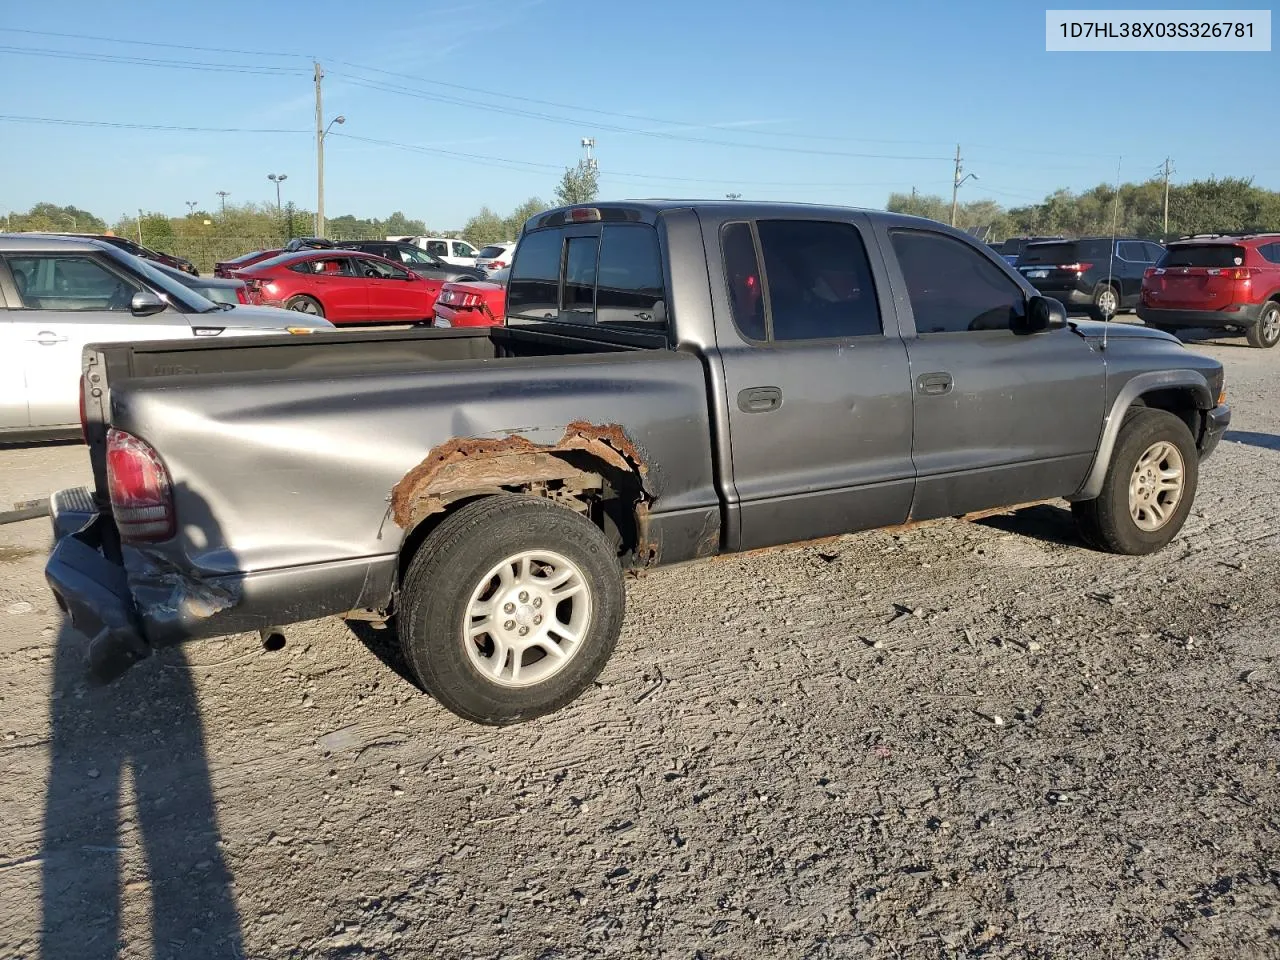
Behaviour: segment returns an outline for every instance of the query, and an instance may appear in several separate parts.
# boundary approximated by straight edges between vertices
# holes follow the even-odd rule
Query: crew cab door
[[[726,387],[732,467],[741,549],[752,549],[902,522],[906,519],[914,485],[911,451],[912,408],[906,349],[899,335],[880,260],[868,256],[870,225],[864,215],[852,214],[846,219],[765,219],[724,223],[717,236],[706,235],[710,263],[724,274],[712,281],[724,290],[733,325],[717,324],[717,341]]]
[[[916,491],[910,517],[919,520],[1067,495],[1079,487],[1092,463],[1104,416],[1104,359],[1069,326],[1028,335],[1012,331],[1015,316],[1025,316],[1028,294],[992,258],[972,244],[936,230],[882,227],[882,248],[893,253],[888,267],[904,329],[914,400],[912,457],[916,472]]]
[[[188,338],[194,335],[185,315],[171,307],[150,316],[135,317],[129,308],[134,294],[144,289],[135,279],[116,269],[108,260],[89,253],[8,254],[4,259],[21,306],[8,312],[25,379],[30,427],[51,427],[77,423],[82,350],[88,343]]]
[[[25,378],[15,327],[8,311],[0,308],[0,428],[22,428],[29,426]],[[0,307],[4,307],[7,296],[0,290]]]

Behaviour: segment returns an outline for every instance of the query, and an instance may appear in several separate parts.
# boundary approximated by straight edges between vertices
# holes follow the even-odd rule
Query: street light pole
[[[78,231],[77,222],[75,217],[69,214],[63,214],[71,221],[73,232]]]
[[[225,220],[226,197],[230,195],[230,191],[217,191],[216,195],[220,197],[221,203],[221,215]]]
[[[185,203],[188,207],[189,212],[189,216],[193,215],[195,210],[198,205],[198,201],[185,201]]]
[[[277,215],[280,216],[282,212],[281,199],[281,183],[287,179],[287,174],[273,174],[268,174],[268,179],[275,183],[277,198]]]

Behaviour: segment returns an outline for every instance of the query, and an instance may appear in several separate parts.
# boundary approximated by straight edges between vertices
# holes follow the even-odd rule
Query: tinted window
[[[1268,262],[1280,264],[1280,242],[1266,244],[1259,247],[1259,252]]]
[[[1225,244],[1189,244],[1170,247],[1160,262],[1160,267],[1230,267],[1244,264],[1245,251],[1243,247]]]
[[[594,297],[595,291],[598,244],[597,237],[576,237],[568,239],[565,261],[565,277],[562,310],[572,313],[594,313]]]
[[[1146,262],[1155,263],[1159,261],[1164,254],[1165,250],[1160,244],[1145,241],[1144,246],[1147,252]]]
[[[849,224],[816,221],[762,220],[756,225],[763,257],[773,341],[880,335],[881,323],[865,249],[857,229]]]
[[[477,255],[478,257],[487,259],[500,257],[504,253],[506,248],[501,245],[490,245],[481,249]]]
[[[352,257],[326,257],[322,258],[303,260],[290,265],[289,269],[295,272],[307,274],[331,276],[354,276],[355,272],[352,268]]]
[[[890,235],[905,280],[918,334],[945,333],[1009,329],[1014,318],[1021,315],[1025,308],[1025,297],[1020,287],[982,254],[954,238],[931,232],[896,230]]]
[[[1019,259],[1019,265],[1032,264],[1068,264],[1078,261],[1077,245],[1071,241],[1061,243],[1052,243],[1030,244],[1023,249]]]
[[[400,245],[393,248],[395,252],[394,255],[404,262],[412,264],[425,265],[437,265],[439,261],[421,249],[405,245]],[[391,252],[387,253],[386,256],[392,256]]]
[[[132,296],[140,289],[87,256],[16,256],[6,258],[23,305],[26,309],[69,311],[129,310]]]
[[[1118,250],[1118,256],[1127,261],[1134,262],[1147,262],[1147,256],[1145,248],[1145,244],[1137,241],[1122,241],[1117,244]]]
[[[429,241],[426,248],[428,252],[436,256],[449,256],[448,243],[443,241]]]
[[[597,280],[596,306],[598,323],[665,323],[665,310],[658,307],[664,303],[665,293],[657,235],[650,227],[607,225],[603,228]]]
[[[508,313],[513,316],[523,316],[541,319],[556,316],[559,308],[559,280],[563,233],[554,229],[527,234],[520,243],[518,255],[512,267],[508,284]]]
[[[751,227],[746,223],[729,223],[722,228],[721,243],[733,319],[739,331],[748,339],[762,341],[766,339],[765,317],[759,266]]]
[[[368,278],[381,279],[405,280],[409,275],[407,271],[389,262],[364,258],[353,258],[351,262],[360,274]]]

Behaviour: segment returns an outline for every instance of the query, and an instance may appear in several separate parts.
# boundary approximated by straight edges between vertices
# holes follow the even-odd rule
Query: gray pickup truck
[[[1132,555],[1158,550],[1176,535],[1193,503],[1200,461],[1211,453],[1230,421],[1221,365],[1144,326],[1067,322],[1061,304],[1040,296],[989,248],[930,220],[823,206],[649,201],[554,209],[527,222],[509,278],[506,326],[476,329],[318,334],[223,343],[179,342],[88,347],[84,367],[85,427],[97,489],[61,491],[52,498],[56,542],[46,575],[74,625],[90,637],[90,667],[106,679],[160,645],[355,612],[365,617],[394,616],[407,666],[442,704],[471,721],[508,724],[559,709],[590,685],[611,654],[624,617],[624,571],[1065,496],[1090,545]]]

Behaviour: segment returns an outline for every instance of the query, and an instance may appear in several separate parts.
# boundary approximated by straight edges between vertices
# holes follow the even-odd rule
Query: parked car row
[[[203,278],[131,254],[102,238],[33,234],[0,234],[0,439],[79,436],[78,403],[82,353],[87,344],[182,339],[221,339],[235,336],[290,333],[303,334],[333,326],[327,320],[244,303],[245,283],[235,279]]]
[[[992,246],[1041,292],[1062,302],[1070,312],[1085,313],[1103,321],[1122,311],[1133,310],[1148,325],[1168,332],[1209,329],[1245,334],[1252,347],[1269,348],[1280,344],[1280,232],[1236,235],[1206,234],[1184,237],[1164,245],[1137,237],[1100,237],[1032,239],[1014,238]],[[1005,250],[1017,248],[1016,256]]]

